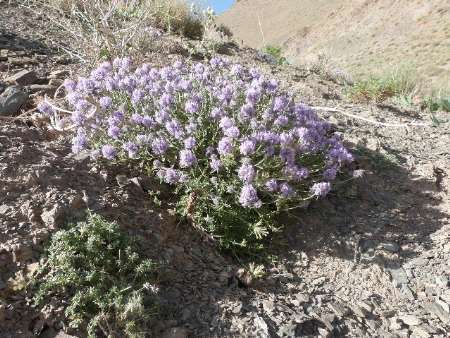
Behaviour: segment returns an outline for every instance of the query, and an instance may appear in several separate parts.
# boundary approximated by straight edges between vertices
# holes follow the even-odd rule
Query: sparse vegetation
[[[409,97],[418,90],[417,77],[414,71],[409,67],[400,67],[381,76],[373,76],[356,82],[353,86],[349,87],[348,92],[350,99],[357,102],[382,102],[395,97]]]
[[[287,60],[283,55],[281,47],[269,45],[264,48],[264,52],[268,54],[273,57],[277,64],[282,65],[287,63]]]
[[[65,32],[71,38],[73,46],[62,46],[69,54],[86,62],[94,62],[101,58],[109,58],[132,54],[143,54],[150,49],[156,38],[164,32],[180,34],[193,39],[201,39],[204,31],[205,12],[194,6],[190,6],[184,0],[149,0],[131,1],[121,0],[117,1],[97,0],[21,0],[23,4],[30,7],[44,15],[54,27]]]
[[[155,264],[138,253],[136,244],[132,242],[116,223],[112,223],[97,215],[90,215],[86,221],[69,225],[66,230],[61,230],[53,235],[48,251],[48,255],[38,272],[36,280],[38,291],[35,297],[37,303],[43,305],[51,298],[58,298],[65,307],[65,316],[69,319],[69,327],[82,329],[86,328],[89,337],[97,337],[100,331],[107,337],[123,332],[129,337],[145,337],[148,329],[149,320],[155,315],[155,293],[157,289],[155,285]]]
[[[433,93],[425,97],[422,102],[422,108],[427,110],[431,112],[441,111],[450,112],[450,91],[440,90],[442,91],[436,91]]]

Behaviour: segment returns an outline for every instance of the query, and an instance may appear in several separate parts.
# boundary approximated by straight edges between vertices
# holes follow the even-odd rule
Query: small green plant
[[[440,92],[438,93],[434,93],[424,98],[421,105],[423,110],[424,109],[425,109],[431,112],[441,111],[450,112],[450,92],[446,93]]]
[[[264,52],[270,55],[276,60],[277,64],[282,65],[287,63],[287,59],[282,55],[282,51],[281,47],[268,45],[264,48]]]
[[[377,102],[377,103],[385,101],[390,98],[399,97],[410,97],[417,89],[417,79],[415,73],[408,67],[400,67],[381,76],[372,76],[367,79],[364,79],[356,82],[353,86],[349,88],[348,93],[349,97],[354,101],[359,102]]]
[[[82,329],[86,328],[89,337],[96,337],[101,330],[107,337],[119,333],[131,337],[144,337],[149,320],[156,312],[155,292],[156,288],[154,284],[155,280],[156,266],[151,260],[141,257],[136,250],[136,245],[121,230],[118,224],[109,222],[98,215],[89,215],[86,221],[71,225],[65,230],[61,230],[53,235],[48,251],[48,257],[38,271],[36,283],[39,289],[35,297],[36,303],[42,305],[49,296],[56,296],[62,303],[67,304],[65,314],[69,321],[70,327]]]

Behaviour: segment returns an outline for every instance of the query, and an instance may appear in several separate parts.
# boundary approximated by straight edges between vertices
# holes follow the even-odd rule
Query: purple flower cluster
[[[292,95],[282,92],[276,79],[265,78],[257,69],[248,69],[238,64],[232,64],[227,59],[213,58],[207,63],[187,64],[177,60],[173,65],[158,69],[146,63],[134,68],[129,57],[103,63],[86,77],[65,81],[64,86],[67,92],[67,99],[73,111],[71,120],[77,128],[72,141],[73,152],[87,150],[104,159],[130,158],[153,163],[153,168],[163,182],[189,187],[190,181],[207,182],[206,177],[214,177],[216,184],[208,188],[213,196],[231,195],[237,207],[260,208],[267,204],[273,204],[279,199],[295,201],[315,196],[322,197],[330,191],[332,182],[345,164],[353,160],[352,156],[344,146],[340,137],[332,133],[329,124],[323,121],[308,107],[294,101]],[[39,107],[44,114],[53,114],[55,109],[43,102]]]

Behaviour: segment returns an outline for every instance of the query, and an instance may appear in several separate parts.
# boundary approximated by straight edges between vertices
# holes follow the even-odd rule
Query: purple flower
[[[143,118],[142,116],[136,113],[134,113],[133,115],[132,113],[131,119],[130,119],[132,123],[137,124],[142,124]]]
[[[273,79],[272,79],[266,83],[266,87],[268,91],[272,93],[276,91],[278,88],[278,84],[277,80]]]
[[[184,145],[186,149],[193,149],[196,145],[196,141],[194,137],[188,137],[188,138],[184,140]]]
[[[185,108],[186,112],[191,113],[191,114],[195,113],[200,110],[198,109],[200,108],[199,103],[197,100],[188,100],[185,105]]]
[[[136,158],[136,156],[138,152],[139,148],[138,145],[133,142],[127,142],[123,144],[124,151],[125,149],[128,153],[129,158]]]
[[[141,123],[146,127],[149,128],[154,128],[156,125],[155,120],[151,117],[147,115],[143,115]]]
[[[172,95],[165,93],[164,93],[161,97],[159,101],[161,108],[167,108],[171,106],[174,101],[174,99]]]
[[[288,164],[290,164],[294,163],[296,153],[294,149],[284,147],[280,149],[280,156],[283,161],[284,161]]]
[[[184,136],[184,131],[182,126],[177,120],[173,119],[165,123],[165,127],[168,133],[172,136],[178,139]]]
[[[140,102],[143,98],[144,96],[144,92],[140,89],[134,89],[133,94],[132,92],[131,102],[135,105]]]
[[[315,183],[311,188],[311,193],[315,196],[319,197],[323,197],[327,195],[331,189],[331,186],[329,182],[318,182],[320,183]]]
[[[118,139],[121,133],[121,128],[120,128],[117,126],[113,125],[108,128],[108,133],[107,131],[108,136],[109,136],[114,139]]]
[[[239,115],[240,120],[244,121],[251,118],[255,112],[255,108],[252,104],[246,103],[248,104],[243,105],[240,110]]]
[[[238,176],[242,182],[247,183],[251,183],[254,179],[256,175],[255,169],[254,169],[253,165],[246,163],[245,163],[241,165],[238,170]]]
[[[285,126],[289,123],[289,119],[288,117],[284,115],[280,115],[275,119],[274,124],[278,126]]]
[[[337,166],[333,166],[331,167],[326,169],[323,174],[323,178],[326,180],[330,181],[335,179],[337,174],[337,170],[338,170]]]
[[[288,104],[288,100],[286,96],[279,96],[274,99],[274,103],[273,107],[274,111],[279,112],[280,112],[286,109]]]
[[[42,101],[38,104],[37,108],[40,112],[44,114],[49,116],[54,114],[54,110],[52,106],[47,102],[46,101]]]
[[[86,149],[87,145],[87,140],[85,130],[81,128],[80,127],[77,131],[77,135],[72,139],[72,152],[76,154],[85,149]]]
[[[162,138],[155,138],[152,142],[151,146],[152,150],[152,152],[156,155],[162,155],[167,151],[168,147],[168,145],[166,141]]]
[[[100,98],[99,103],[102,110],[106,110],[110,108],[112,105],[112,101],[111,97],[107,96],[105,96]]]
[[[265,185],[266,189],[270,192],[274,192],[278,189],[278,185],[277,180],[273,179],[269,179],[271,180],[266,181]]]
[[[280,187],[280,192],[282,197],[287,198],[288,198],[294,195],[295,193],[292,187],[287,183],[282,183]]]
[[[240,146],[239,148],[242,155],[247,156],[253,154],[256,146],[254,141],[249,139],[243,141]]]
[[[259,208],[263,205],[259,198],[257,194],[257,191],[252,185],[248,184],[242,187],[239,198],[239,202],[243,207],[250,208]]]
[[[111,145],[107,144],[102,146],[102,154],[106,159],[110,160],[114,159],[117,155],[117,150]]]
[[[232,119],[226,116],[225,116],[221,118],[219,125],[222,129],[226,129],[230,128],[234,126],[234,123]]]
[[[232,138],[238,138],[240,134],[240,132],[239,130],[235,125],[224,130],[224,134],[229,137]]]
[[[218,153],[221,155],[227,155],[231,153],[232,153],[233,150],[232,139],[228,137],[224,137],[219,141],[218,148]]]
[[[176,184],[180,181],[181,177],[180,172],[172,168],[168,168],[164,170],[164,181],[169,184]]]
[[[222,166],[222,162],[218,158],[216,155],[212,155],[210,161],[210,166],[213,172],[218,172]]]
[[[185,149],[180,152],[180,167],[184,168],[188,168],[196,164],[197,160],[196,156],[195,155],[191,150]]]
[[[86,119],[86,118],[85,114],[79,111],[74,111],[71,116],[72,121],[73,121],[76,126],[81,126],[85,123]]]
[[[291,179],[295,181],[299,181],[308,177],[309,175],[309,170],[306,168],[299,168],[297,165],[291,164],[286,167],[283,170],[284,175],[291,177]]]
[[[222,109],[217,107],[216,107],[212,109],[210,114],[213,119],[217,119],[221,117],[224,113]]]
[[[68,79],[66,79],[63,84],[63,85],[67,91],[71,92],[76,90],[77,84],[75,81]]]

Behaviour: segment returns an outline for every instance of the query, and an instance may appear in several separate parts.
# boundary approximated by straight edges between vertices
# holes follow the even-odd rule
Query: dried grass
[[[194,39],[201,39],[203,35],[205,16],[202,11],[181,0],[21,0],[22,5],[26,6],[48,18],[51,24],[66,33],[71,45],[66,51],[85,62],[92,63],[101,58],[108,58],[127,55],[142,54],[151,46],[154,40],[164,32],[179,34]]]

